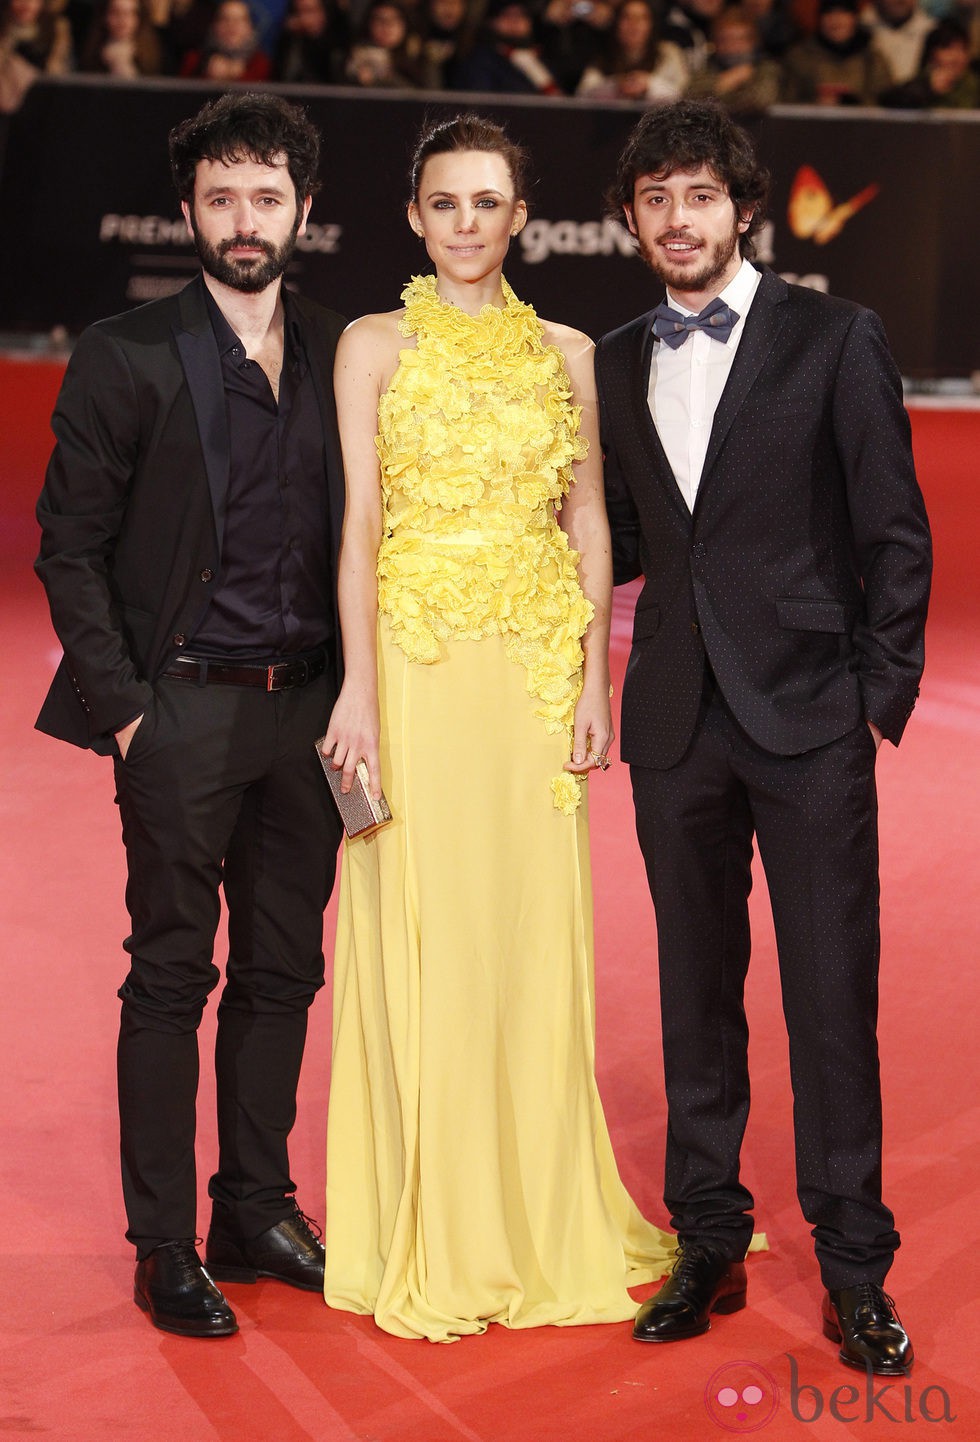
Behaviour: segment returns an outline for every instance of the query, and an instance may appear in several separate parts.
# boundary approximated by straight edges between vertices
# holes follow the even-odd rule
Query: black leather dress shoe
[[[174,1241],[159,1246],[136,1264],[134,1298],[137,1305],[148,1314],[152,1323],[162,1330],[187,1337],[216,1337],[234,1334],[239,1328],[234,1314],[202,1264],[193,1243],[189,1241]]]
[[[206,1245],[207,1265],[218,1280],[254,1283],[260,1277],[275,1279],[304,1290],[323,1291],[325,1251],[319,1237],[319,1229],[296,1207],[293,1214],[252,1239],[243,1239],[228,1227],[217,1214],[213,1215]]]
[[[670,1276],[658,1292],[641,1305],[634,1320],[633,1339],[648,1342],[664,1342],[684,1339],[702,1334],[710,1328],[710,1313],[731,1313],[744,1308],[746,1299],[746,1275],[744,1263],[731,1261],[713,1248],[701,1243],[682,1244]]]
[[[893,1302],[876,1283],[863,1283],[852,1287],[829,1291],[825,1294],[822,1311],[823,1332],[830,1340],[840,1342],[839,1358],[845,1364],[866,1371],[869,1366],[876,1375],[907,1375],[910,1371],[914,1356],[910,1340],[895,1311]]]

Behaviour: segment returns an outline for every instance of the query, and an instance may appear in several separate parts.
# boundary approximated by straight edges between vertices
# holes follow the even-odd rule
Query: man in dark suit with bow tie
[[[638,1312],[633,1334],[641,1341],[672,1341],[704,1332],[712,1315],[742,1308],[753,1199],[739,1180],[739,1152],[750,1103],[743,987],[751,949],[747,907],[754,835],[772,900],[793,1085],[798,1196],[813,1233],[824,1288],[822,1323],[845,1363],[886,1375],[907,1372],[913,1349],[882,1285],[900,1239],[881,1196],[881,1105],[876,1033],[879,938],[875,757],[883,737],[897,745],[917,696],[931,568],[929,531],[914,471],[900,381],[877,316],[860,306],[795,286],[749,264],[752,237],[762,222],[766,185],[747,137],[714,102],[680,102],[645,114],[626,143],[611,200],[625,216],[648,266],[667,285],[667,302],[601,340],[596,359],[617,581],[643,574],[623,695],[622,755],[630,763],[638,830],[657,915],[668,1126],[665,1195],[681,1244],[673,1275]]]
[[[118,1066],[123,1184],[130,1238],[137,1250],[135,1301],[161,1329],[187,1336],[223,1336],[238,1330],[234,1314],[196,1252],[195,1106],[198,1075],[197,1029],[207,997],[221,978],[212,960],[222,882],[228,909],[229,957],[218,1013],[216,1066],[219,1151],[205,1256],[215,1278],[248,1282],[265,1275],[314,1292],[323,1289],[323,1246],[295,1202],[287,1152],[310,1003],[323,981],[322,924],[335,870],[340,825],[314,750],[338,691],[339,649],[334,580],[345,496],[332,391],[333,355],[342,319],[284,290],[282,278],[318,184],[319,136],[301,109],[270,95],[239,93],[214,100],[169,137],[173,177],[204,273],[176,295],[95,325],[83,334],[71,359],[53,418],[56,444],[37,511],[44,535],[37,566],[65,654],[37,724],[54,736],[112,757],[128,867],[130,971],[122,986]]]

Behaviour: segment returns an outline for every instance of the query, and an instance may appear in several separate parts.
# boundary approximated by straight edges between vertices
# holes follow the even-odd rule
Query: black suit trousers
[[[304,687],[269,694],[260,688],[195,684],[164,676],[124,760],[116,759],[116,787],[128,864],[127,905],[131,918],[130,971],[123,985],[118,1067],[123,1183],[130,1237],[142,1256],[160,1241],[197,1235],[195,1148],[196,1097],[199,1067],[197,1031],[207,998],[221,979],[213,958],[222,883],[228,912],[229,955],[218,1011],[216,1066],[219,1158],[208,1188],[214,1204],[246,1238],[273,1226],[292,1210],[287,1141],[295,1117],[297,1081],[305,1043],[308,1008],[324,979],[323,911],[332,889],[341,827],[313,745],[325,728],[335,696],[334,683],[324,675]]]
[[[631,767],[638,833],[656,909],[668,1123],[664,1198],[681,1238],[708,1240],[733,1259],[743,1256],[752,1232],[752,1197],[739,1180],[739,1154],[749,1108],[748,1033],[742,997],[750,952],[748,904],[754,834],[769,888],[776,935],[783,1008],[789,1038],[799,1201],[813,1232],[824,1285],[835,1288],[884,1278],[899,1241],[891,1213],[881,1202],[881,1102],[876,1032],[879,943],[877,811],[874,740],[865,722],[835,742],[793,757],[763,751],[740,728],[717,691],[709,687],[693,740],[680,762],[668,770]]]

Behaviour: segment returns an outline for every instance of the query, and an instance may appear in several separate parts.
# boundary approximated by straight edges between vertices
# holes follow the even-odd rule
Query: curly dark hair
[[[425,163],[432,156],[451,152],[476,151],[500,154],[507,165],[516,199],[526,201],[529,184],[530,155],[522,146],[511,140],[503,128],[491,120],[474,112],[466,112],[447,120],[424,124],[416,142],[409,173],[412,200],[417,202],[420,182]]]
[[[197,164],[202,160],[236,163],[246,159],[269,166],[285,156],[289,174],[295,188],[298,207],[319,189],[320,136],[302,108],[274,94],[253,92],[229,92],[208,103],[194,116],[182,122],[169,133],[169,151],[172,176],[180,201],[192,201]]]
[[[636,180],[649,174],[663,179],[676,171],[696,171],[705,165],[726,188],[740,218],[752,214],[747,230],[739,237],[742,256],[752,257],[755,249],[753,238],[764,223],[770,174],[758,164],[751,138],[716,100],[680,100],[645,112],[631,133],[618,161],[616,178],[605,194],[608,215],[621,218],[625,206],[633,207]]]

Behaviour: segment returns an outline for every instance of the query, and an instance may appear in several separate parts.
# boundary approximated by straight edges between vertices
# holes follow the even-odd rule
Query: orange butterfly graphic
[[[808,238],[820,245],[826,244],[837,236],[850,218],[877,196],[880,186],[873,182],[846,202],[836,205],[823,179],[813,167],[804,164],[798,170],[791,187],[787,210],[790,229],[797,238]]]

